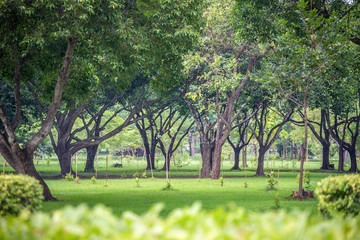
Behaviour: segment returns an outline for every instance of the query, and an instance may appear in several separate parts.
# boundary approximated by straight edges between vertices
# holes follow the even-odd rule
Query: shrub
[[[69,172],[69,173],[66,174],[65,179],[68,181],[74,181],[74,175],[73,174]]]
[[[266,173],[267,181],[267,186],[266,190],[270,191],[271,190],[276,190],[277,179],[275,179],[275,172],[273,171],[268,171],[270,172]]]
[[[289,213],[281,210],[277,212],[258,213],[248,212],[243,209],[234,207],[227,211],[220,209],[213,211],[207,211],[202,209],[198,203],[190,207],[172,211],[167,217],[160,217],[161,206],[157,205],[143,215],[139,215],[129,212],[124,213],[120,218],[114,216],[107,208],[100,206],[91,209],[83,205],[76,207],[69,207],[50,213],[38,213],[17,218],[0,218],[0,239],[15,240],[20,239],[24,240],[33,239],[40,240],[51,239],[55,240],[70,239],[78,240],[91,239],[107,240],[118,239],[187,239],[207,239],[211,240],[224,239],[276,239],[280,240],[291,239],[324,239],[328,240],[349,239],[358,239],[360,234],[360,218],[338,218],[325,220],[319,216],[312,216],[305,212],[293,212]]]
[[[318,204],[318,208],[322,215],[330,217],[339,214],[346,216],[347,215],[357,215],[360,210],[360,204],[359,200],[360,196],[360,176],[356,174],[352,175],[347,175],[332,177],[328,177],[319,182],[315,191],[319,202]]]
[[[96,179],[94,175],[91,179],[90,179],[93,184],[97,183],[96,182]]]
[[[29,176],[23,175],[0,175],[0,215],[18,215],[22,209],[26,209],[30,211],[33,211],[41,207],[41,203],[43,199],[43,189],[38,180]]]

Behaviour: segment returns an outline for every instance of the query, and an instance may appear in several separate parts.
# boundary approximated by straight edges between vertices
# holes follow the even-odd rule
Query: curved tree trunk
[[[47,201],[52,201],[57,200],[57,199],[53,197],[50,190],[47,185],[43,179],[36,170],[36,169],[33,162],[33,157],[32,153],[29,157],[28,155],[27,158],[24,162],[23,169],[24,167],[24,173],[37,179],[43,187],[43,191],[44,199]]]
[[[358,172],[357,163],[356,154],[356,150],[354,149],[350,149],[352,150],[348,151],[350,156],[351,168],[350,166],[349,172],[355,173],[355,172],[357,173]]]

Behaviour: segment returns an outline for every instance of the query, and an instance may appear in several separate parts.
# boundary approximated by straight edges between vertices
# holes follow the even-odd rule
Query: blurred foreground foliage
[[[190,207],[175,210],[164,219],[158,215],[164,207],[160,203],[143,215],[137,215],[127,211],[119,218],[113,215],[110,210],[101,205],[92,208],[82,205],[75,207],[66,207],[49,214],[40,212],[33,214],[25,213],[17,217],[0,218],[0,239],[78,239],[202,239],[325,239],[360,239],[360,218],[344,218],[340,216],[325,220],[320,216],[311,216],[306,212],[269,212],[261,214],[248,212],[241,208],[233,207],[229,210],[219,209],[212,211],[203,210],[199,204],[195,204]]]

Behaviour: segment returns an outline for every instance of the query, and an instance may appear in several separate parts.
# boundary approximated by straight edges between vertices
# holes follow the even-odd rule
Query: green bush
[[[39,182],[35,179],[31,177],[24,175],[0,175],[0,215],[17,215],[21,210],[26,209],[30,211],[33,211],[39,208],[43,199],[43,189]]]
[[[105,239],[109,240],[116,239],[205,239],[209,240],[216,239],[285,239],[315,239],[320,240],[359,239],[360,233],[360,218],[337,218],[326,220],[319,216],[311,216],[307,213],[301,212],[288,213],[283,211],[263,213],[251,213],[239,208],[232,208],[228,211],[221,209],[210,211],[202,210],[199,204],[194,204],[192,207],[174,210],[165,218],[159,216],[162,207],[157,205],[148,212],[141,216],[128,212],[124,213],[120,218],[115,217],[109,210],[101,206],[91,209],[83,205],[76,207],[69,207],[50,213],[36,213],[32,215],[21,215],[17,218],[0,218],[0,239],[15,240],[21,239],[25,240],[32,239],[40,240],[44,239],[62,240]]]
[[[322,215],[329,217],[337,214],[344,215],[357,215],[360,210],[360,204],[359,200],[360,196],[360,177],[358,174],[354,175],[347,175],[332,177],[328,177],[319,182],[315,191],[315,193],[318,199],[318,208]]]

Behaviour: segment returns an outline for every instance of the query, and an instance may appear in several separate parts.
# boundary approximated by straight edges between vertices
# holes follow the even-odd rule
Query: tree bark
[[[355,148],[353,149],[352,149],[349,151],[347,152],[349,152],[351,165],[350,169],[347,171],[353,173],[357,173],[358,171],[357,165],[356,152]]]
[[[210,173],[212,169],[212,147],[211,143],[205,142],[201,144],[202,146],[202,155],[201,153],[202,159],[202,165],[201,178],[210,178]]]
[[[243,148],[235,148],[234,151],[234,167],[233,165],[232,170],[240,170],[239,162],[240,160],[240,153],[242,149]]]
[[[86,164],[84,170],[84,172],[93,172],[95,171],[94,167],[94,163],[96,155],[98,148],[99,145],[95,145],[86,148],[87,154]]]
[[[189,156],[194,156],[195,154],[195,137],[193,131],[190,131],[188,142],[189,142]]]
[[[331,166],[330,165],[330,145],[324,144],[322,150],[322,165],[320,169],[325,170],[332,170],[335,169]]]
[[[344,151],[343,146],[338,144],[338,146],[339,152],[338,150],[339,157],[338,170],[339,172],[343,172],[344,170]]]
[[[264,171],[264,157],[266,153],[266,148],[262,147],[259,148],[258,164],[256,174],[258,176],[265,176]]]
[[[66,174],[70,173],[74,175],[75,175],[75,173],[72,168],[71,163],[71,157],[72,157],[69,151],[61,149],[62,150],[56,150],[60,165],[61,173],[62,176],[66,176]]]

